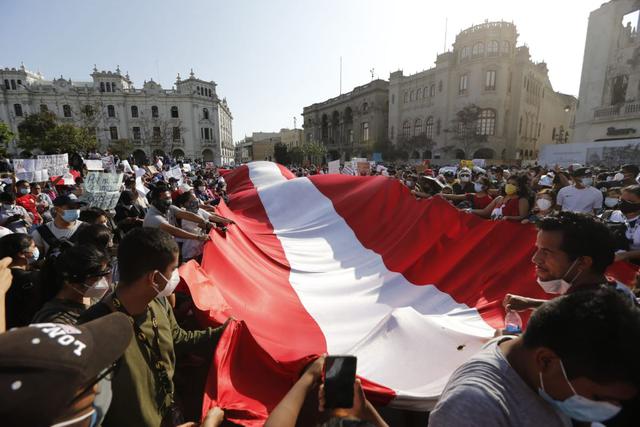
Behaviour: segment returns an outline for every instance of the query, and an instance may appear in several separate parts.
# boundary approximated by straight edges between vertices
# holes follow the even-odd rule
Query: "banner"
[[[40,169],[47,169],[49,176],[59,176],[64,174],[68,169],[68,154],[64,154],[52,155],[38,155],[36,160],[40,161]]]
[[[330,161],[328,164],[328,173],[331,174],[339,174],[340,172],[340,160],[333,160],[335,161]]]
[[[103,171],[104,169],[103,163],[102,160],[94,160],[86,159],[88,160],[84,160],[84,162],[87,168],[87,170],[92,171]]]
[[[97,207],[106,210],[114,209],[120,196],[120,190],[123,179],[123,174],[110,173],[90,172],[86,177],[84,183],[84,192],[81,199],[86,202],[92,207]]]

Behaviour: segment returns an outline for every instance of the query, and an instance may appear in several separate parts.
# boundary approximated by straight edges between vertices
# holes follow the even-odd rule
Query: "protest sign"
[[[154,174],[158,173],[158,169],[154,166],[146,166],[147,171],[152,174]]]
[[[376,152],[374,152],[372,156],[373,161],[376,162],[382,162],[382,153]]]
[[[370,163],[366,161],[362,162],[357,162],[357,174],[360,175],[368,175],[370,171]]]
[[[84,192],[81,199],[89,204],[89,206],[96,207],[107,210],[111,210],[115,207],[120,196],[120,189],[123,179],[123,174],[94,172],[89,172],[84,181]]]
[[[343,168],[341,173],[345,175],[354,175],[354,170],[351,164],[345,164]]]
[[[460,167],[463,168],[465,167],[470,169],[473,168],[474,164],[472,160],[461,160],[460,163]]]
[[[215,167],[215,166],[214,162],[205,162],[205,169],[214,169]]]
[[[169,180],[170,178],[174,178],[180,182],[182,179],[182,172],[179,166],[174,166],[168,171],[166,171],[162,174],[164,174],[166,180]]]
[[[101,162],[102,160],[102,168],[106,171],[111,172],[115,172],[115,163],[113,154],[108,156],[102,157]]]
[[[191,172],[192,170],[191,165],[189,164],[184,164],[183,163],[182,168],[184,171],[185,172]]]
[[[133,170],[131,166],[128,161],[129,160],[122,160],[121,163],[123,166],[123,171],[126,173],[133,173]]]
[[[37,170],[41,170],[43,167],[38,159],[13,159],[12,161],[15,173],[26,172],[34,172]]]
[[[486,166],[486,160],[484,159],[473,159],[472,161],[473,165],[478,167],[483,168]]]
[[[52,155],[38,155],[37,159],[40,163],[40,169],[46,169],[49,176],[59,176],[64,174],[68,169],[68,154],[64,154]]]
[[[336,174],[340,173],[340,160],[333,160],[335,161],[330,161],[328,164],[328,173],[331,174]]]
[[[137,176],[139,177],[136,177],[136,189],[140,196],[145,197],[149,191],[149,189],[145,187],[143,182],[141,176]]]
[[[87,168],[87,170],[92,171],[101,171],[104,169],[102,160],[92,160],[86,159],[88,160],[84,160],[84,162]]]
[[[146,174],[146,170],[142,168],[137,168],[135,172],[136,177],[141,177]]]

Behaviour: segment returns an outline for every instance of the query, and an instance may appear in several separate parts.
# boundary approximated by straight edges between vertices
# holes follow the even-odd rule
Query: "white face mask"
[[[169,280],[163,274],[158,271],[158,273],[165,281],[166,279],[166,284],[164,288],[160,291],[157,284],[153,283],[153,286],[157,293],[157,297],[167,297],[171,295],[174,291],[180,281],[180,277],[179,274],[178,269],[174,269]]]
[[[482,192],[484,190],[484,186],[482,184],[478,183],[474,183],[474,189],[476,193]]]
[[[541,198],[536,200],[536,206],[542,211],[546,211],[551,208],[552,204],[553,203],[549,200],[544,198]]]
[[[610,208],[614,208],[615,207],[619,204],[619,200],[618,198],[610,197],[606,197],[604,201],[605,206]]]
[[[581,272],[573,279],[571,283],[565,280],[565,278],[567,275],[573,268],[576,264],[577,260],[572,264],[564,275],[561,279],[555,279],[547,281],[543,281],[539,278],[537,278],[537,282],[543,289],[546,293],[553,294],[565,294],[569,289],[574,281],[580,276]]]
[[[583,422],[600,422],[608,420],[614,417],[620,412],[621,408],[609,402],[592,400],[578,394],[568,379],[562,361],[559,362],[565,379],[574,395],[562,401],[557,400],[548,395],[544,389],[544,385],[541,372],[539,373],[540,385],[538,392],[541,397],[549,403],[567,416],[575,420]]]
[[[464,176],[460,176],[460,181],[466,183],[466,182],[470,182],[470,177],[466,175],[462,175]]]
[[[109,283],[106,277],[102,277],[95,283],[88,288],[84,294],[85,297],[89,298],[93,298],[100,299],[108,292],[110,288]]]
[[[591,186],[593,183],[593,178],[591,177],[585,177],[581,179],[582,184],[585,186]]]

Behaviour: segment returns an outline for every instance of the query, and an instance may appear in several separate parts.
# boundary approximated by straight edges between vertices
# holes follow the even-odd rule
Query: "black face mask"
[[[625,200],[621,200],[619,206],[621,212],[625,214],[631,213],[635,212],[640,211],[640,203],[633,203]]]
[[[155,202],[154,201],[154,206],[160,211],[164,213],[168,211],[172,203],[171,200],[166,200],[162,199],[164,200],[159,200]]]

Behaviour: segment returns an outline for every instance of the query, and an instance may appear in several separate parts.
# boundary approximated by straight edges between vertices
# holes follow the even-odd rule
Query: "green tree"
[[[0,155],[6,155],[9,143],[15,138],[15,134],[10,130],[9,126],[5,123],[0,122]]]
[[[115,155],[122,159],[126,159],[128,155],[132,152],[134,147],[132,143],[127,139],[119,139],[110,142],[109,148],[110,152]]]
[[[287,146],[280,142],[274,145],[274,158],[275,162],[285,165],[291,163],[291,159],[289,155]]]
[[[23,122],[18,126],[19,134],[19,139],[18,146],[28,151],[39,150],[46,153],[68,153],[91,150],[95,148],[97,144],[96,138],[93,132],[86,128],[80,128],[70,124],[58,124],[55,115],[49,112],[42,112],[27,116]]]
[[[304,155],[303,150],[299,147],[293,147],[288,153],[291,160],[291,163],[298,165],[302,164],[302,163],[304,159]]]
[[[464,158],[468,159],[471,157],[473,149],[487,140],[486,135],[480,134],[478,126],[478,120],[481,112],[481,108],[474,104],[469,104],[461,110],[457,112],[455,117],[451,123],[451,128],[446,131],[454,135],[452,138],[459,143],[458,146],[448,146],[443,148],[444,151],[449,151],[455,148],[461,148],[464,152]]]
[[[323,161],[326,155],[326,148],[323,144],[315,142],[307,143],[301,145],[301,150],[303,154],[303,161],[307,160],[312,163],[317,164]]]

